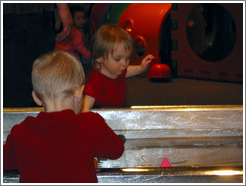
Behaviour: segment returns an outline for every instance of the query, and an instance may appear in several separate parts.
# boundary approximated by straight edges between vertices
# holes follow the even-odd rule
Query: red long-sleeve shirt
[[[9,169],[19,169],[20,175],[20,182],[45,183],[84,183],[97,182],[96,172],[94,166],[94,157],[102,157],[112,159],[116,159],[120,157],[124,150],[124,146],[119,136],[116,135],[99,114],[91,112],[76,114],[71,110],[63,110],[65,111],[50,113],[40,112],[37,117],[28,117],[21,123],[13,127],[10,134],[8,135],[3,152],[3,166],[4,170]]]
[[[119,76],[115,79],[113,79],[109,78],[97,70],[93,69],[90,74],[84,90],[85,94],[86,94],[94,98],[95,98],[95,105],[112,106],[117,106],[122,105],[125,103],[126,95],[126,74],[127,70],[126,70]]]

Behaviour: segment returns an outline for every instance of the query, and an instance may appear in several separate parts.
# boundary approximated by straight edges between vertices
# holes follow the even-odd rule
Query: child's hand
[[[120,134],[121,135],[118,135],[123,143],[125,143],[126,139],[124,135]]]
[[[155,57],[151,54],[149,54],[144,58],[143,59],[140,66],[141,66],[142,72],[148,71],[147,70],[149,66],[149,65],[154,58]]]
[[[127,70],[126,77],[127,78],[138,75],[146,71],[147,71],[148,68],[150,63],[151,63],[151,62],[155,57],[153,55],[149,54],[144,58],[143,59],[140,65],[132,65],[128,66]]]

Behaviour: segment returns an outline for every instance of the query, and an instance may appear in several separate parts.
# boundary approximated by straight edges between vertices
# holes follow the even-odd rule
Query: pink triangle
[[[161,163],[160,167],[172,167],[167,158],[164,158],[163,162]]]

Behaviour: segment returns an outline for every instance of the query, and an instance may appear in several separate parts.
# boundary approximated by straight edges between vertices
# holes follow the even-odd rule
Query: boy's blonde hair
[[[32,76],[32,81],[33,89],[40,100],[53,99],[60,95],[70,96],[74,93],[75,89],[85,83],[85,77],[83,68],[81,64],[75,57],[70,54],[66,52],[60,51],[55,51],[44,55],[35,60],[33,65]]]
[[[108,58],[109,51],[110,52],[114,53],[113,52],[116,46],[119,44],[123,43],[127,51],[131,50],[131,55],[133,52],[133,48],[134,46],[132,38],[126,31],[119,26],[114,24],[106,24],[102,26],[101,26],[94,35],[92,39],[90,47],[91,55],[90,59],[92,66],[98,69],[100,69],[100,65],[101,64],[97,63],[96,59],[101,57]]]

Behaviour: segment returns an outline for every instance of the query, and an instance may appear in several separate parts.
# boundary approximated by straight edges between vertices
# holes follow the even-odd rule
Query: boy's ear
[[[103,59],[103,57],[100,57],[95,60],[99,63],[102,63]]]
[[[81,85],[83,86],[79,86],[78,89],[77,87],[74,93],[75,98],[78,100],[82,99],[83,92],[84,88],[84,85]]]
[[[37,105],[42,106],[42,102],[37,96],[35,92],[36,91],[32,91],[32,95],[33,99]]]

